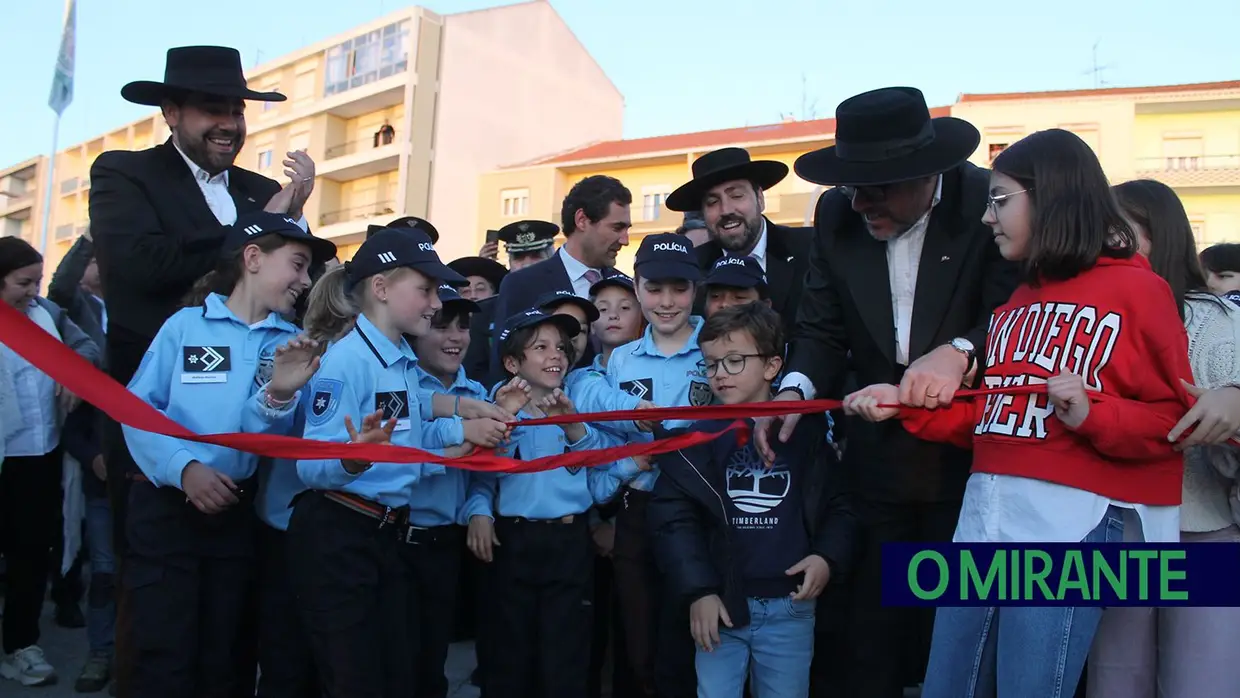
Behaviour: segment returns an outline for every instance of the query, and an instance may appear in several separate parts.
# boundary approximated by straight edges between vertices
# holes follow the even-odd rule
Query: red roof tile
[[[1005,101],[1027,99],[1043,99],[1069,97],[1088,97],[1093,96],[1172,93],[1194,91],[1240,89],[1240,81],[1214,82],[1157,86],[1125,87],[1010,93],[970,94],[961,94],[957,102]]]
[[[586,160],[601,160],[626,158],[657,153],[711,149],[737,144],[753,144],[765,142],[815,138],[833,134],[835,129],[835,119],[820,119],[808,121],[795,121],[737,128],[600,142],[585,147],[539,159],[522,165],[558,164]],[[937,107],[930,110],[933,117],[950,116],[950,107]]]

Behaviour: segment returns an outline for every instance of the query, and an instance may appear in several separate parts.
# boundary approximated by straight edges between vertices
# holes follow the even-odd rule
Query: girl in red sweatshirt
[[[968,482],[954,539],[958,542],[1178,542],[1182,460],[1166,437],[1191,402],[1180,379],[1191,381],[1186,334],[1169,287],[1137,252],[1136,235],[1121,213],[1096,156],[1082,140],[1068,131],[1053,129],[1033,134],[1007,148],[992,164],[990,199],[983,220],[992,227],[1001,255],[1024,265],[1025,282],[992,316],[984,359],[984,387],[1046,385],[1047,394],[1010,394],[957,402],[936,410],[900,410],[878,406],[899,402],[896,386],[873,385],[846,398],[845,409],[873,421],[899,416],[911,434],[974,449],[973,472]],[[923,698],[1072,696],[1103,610],[1095,607],[938,608]]]

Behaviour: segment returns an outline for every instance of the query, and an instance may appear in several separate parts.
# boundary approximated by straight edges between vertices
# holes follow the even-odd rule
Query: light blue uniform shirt
[[[261,389],[271,377],[275,349],[299,333],[296,327],[275,313],[250,326],[233,315],[222,295],[210,294],[203,306],[181,309],[162,325],[128,386],[130,391],[177,423],[198,434],[241,432],[288,434],[294,426],[297,397],[280,411],[267,408]],[[223,447],[187,441],[122,426],[132,459],[155,486],[181,488],[182,471],[191,461],[198,461],[237,481],[249,479],[256,471],[258,456]]]
[[[429,413],[429,393],[420,390],[416,370],[416,356],[403,337],[398,345],[394,344],[363,314],[357,317],[354,329],[328,349],[312,382],[305,391],[305,438],[346,443],[350,440],[343,418],[348,415],[357,429],[361,428],[363,416],[383,408],[385,420],[397,416],[398,422],[391,438],[391,444],[437,452],[444,445],[423,437],[423,417]],[[370,469],[358,475],[349,474],[339,459],[299,460],[297,469],[301,479],[310,489],[345,491],[388,507],[399,508],[409,504],[413,489],[422,479],[444,475],[445,466],[432,464],[375,462]],[[427,436],[452,439],[459,444],[463,439],[463,429],[448,435],[448,430],[437,430]]]
[[[607,370],[602,364],[601,356],[596,356],[591,366],[572,370],[565,379],[563,389],[573,402],[577,412],[582,413],[625,411],[636,409],[641,399],[610,384],[607,379]]]
[[[555,519],[570,515],[582,515],[595,504],[608,501],[622,485],[622,479],[613,465],[584,468],[560,468],[543,472],[514,474],[476,473],[461,519],[467,522],[474,514],[495,517],[520,517],[537,520]],[[585,425],[586,434],[578,442],[568,443],[563,430],[557,425],[514,427],[510,440],[497,449],[497,455],[526,460],[564,453],[568,450],[589,450],[614,445],[590,425]],[[533,419],[532,415],[520,412],[518,419]]]
[[[699,406],[712,404],[713,396],[705,374],[705,363],[697,340],[704,322],[702,318],[695,316],[689,319],[693,332],[683,347],[673,355],[664,355],[655,344],[651,327],[647,327],[641,338],[617,348],[612,352],[607,368],[607,378],[610,385],[639,398],[647,400],[660,407]],[[659,474],[656,468],[639,474],[629,485],[632,489],[651,491]],[[613,429],[629,432],[629,442],[651,441],[652,434],[637,432],[630,422],[613,423]],[[688,425],[695,420],[667,420],[663,423],[666,428],[675,428]]]
[[[424,480],[411,493],[409,519],[413,525],[427,527],[468,523],[458,518],[462,512],[472,477],[471,471],[449,467],[443,475]],[[456,377],[451,386],[445,387],[441,380],[431,375],[419,366],[415,369],[421,389],[430,393],[440,393],[482,400],[486,400],[486,389],[481,384],[467,378],[463,368],[459,369]],[[450,442],[458,434],[464,435],[460,417],[435,419],[424,426],[427,439],[442,442],[445,447],[459,444]]]

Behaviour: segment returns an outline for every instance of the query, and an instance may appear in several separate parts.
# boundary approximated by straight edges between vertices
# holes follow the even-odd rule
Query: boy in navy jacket
[[[777,446],[777,459],[768,470],[750,441],[740,444],[734,431],[706,444],[661,456],[658,462],[663,476],[656,482],[648,511],[655,555],[674,592],[690,605],[690,631],[698,648],[696,660],[699,697],[740,698],[751,670],[753,698],[807,695],[813,647],[816,600],[829,581],[845,573],[851,562],[857,521],[848,504],[835,452],[822,437],[827,427],[823,415],[806,415],[788,442]],[[699,337],[713,394],[724,405],[768,401],[772,383],[782,368],[783,342],[779,315],[764,304],[752,303],[721,310],[705,322]],[[700,421],[689,428],[695,431],[719,431],[728,421]]]

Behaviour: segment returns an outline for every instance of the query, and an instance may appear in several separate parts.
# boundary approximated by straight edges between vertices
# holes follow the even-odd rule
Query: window
[[[992,163],[997,156],[1011,144],[1004,142],[994,142],[989,144],[988,149],[988,160]]]
[[[278,105],[278,102],[264,101],[262,104],[262,112],[265,113],[276,109]],[[279,92],[279,84],[277,83],[263,88],[258,91],[267,92]]]
[[[300,133],[292,134],[289,139],[288,146],[288,151],[308,150],[310,137],[309,132],[302,132]]]
[[[510,189],[501,191],[501,215],[505,217],[517,217],[527,215],[529,199],[529,193],[528,189]]]
[[[668,194],[664,192],[650,193],[643,195],[643,221],[657,221],[660,217],[661,212]]]
[[[272,164],[272,158],[273,154],[271,149],[266,149],[258,152],[257,167],[258,170],[266,170],[270,168]]]
[[[1181,170],[1195,170],[1199,168],[1204,148],[1203,139],[1199,136],[1191,135],[1183,136],[1164,136],[1162,144],[1165,171]]]
[[[1204,218],[1199,216],[1190,216],[1190,224],[1195,242],[1199,251],[1210,245],[1210,241],[1206,239],[1205,223]]]
[[[410,19],[397,23],[389,24],[381,29],[359,35],[328,50],[326,56],[324,95],[328,97],[407,70],[409,49]]]

